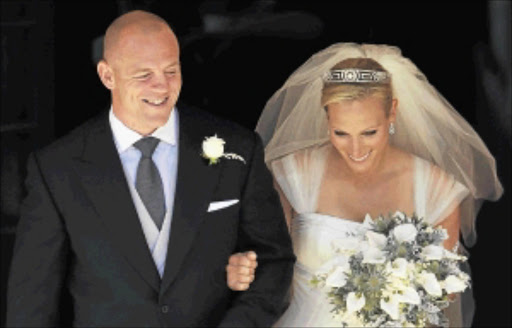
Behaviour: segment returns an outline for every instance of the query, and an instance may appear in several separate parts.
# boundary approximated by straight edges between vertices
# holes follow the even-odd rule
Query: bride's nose
[[[361,140],[360,142],[359,138],[352,138],[351,148],[351,152],[350,153],[352,157],[358,158],[362,156],[363,155],[365,155],[361,153],[363,152],[362,149]]]

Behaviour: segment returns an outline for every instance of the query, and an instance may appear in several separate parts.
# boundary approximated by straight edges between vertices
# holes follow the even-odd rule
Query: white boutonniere
[[[223,157],[229,159],[235,159],[241,161],[245,164],[244,158],[239,155],[232,153],[224,153],[224,147],[225,141],[221,138],[219,138],[215,135],[210,137],[206,137],[202,144],[202,157],[209,160],[209,165],[215,164]]]

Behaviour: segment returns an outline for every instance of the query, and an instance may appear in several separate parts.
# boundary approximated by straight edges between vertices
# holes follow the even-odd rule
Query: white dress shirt
[[[136,175],[138,164],[141,157],[141,152],[132,145],[143,137],[145,137],[125,126],[116,116],[110,108],[109,119],[115,142],[123,167],[133,201],[150,251],[161,278],[163,276],[170,232],[175,193],[177,169],[178,153],[177,139],[179,126],[177,108],[172,109],[169,119],[166,124],[154,131],[151,136],[159,139],[160,141],[153,153],[152,158],[159,171],[162,181],[164,191],[165,205],[166,210],[161,230],[158,229],[148,212],[141,199],[135,187]]]

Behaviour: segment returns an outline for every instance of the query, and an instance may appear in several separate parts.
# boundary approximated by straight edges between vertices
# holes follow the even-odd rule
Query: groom
[[[182,84],[178,41],[167,23],[157,16],[143,11],[132,11],[118,18],[107,29],[104,42],[104,57],[97,67],[101,82],[111,91],[112,103],[111,110],[90,121],[49,146],[32,154],[28,162],[27,195],[22,207],[8,285],[7,326],[58,326],[62,315],[72,318],[72,326],[135,326],[139,327],[196,326],[270,326],[284,310],[283,300],[291,279],[294,256],[278,197],[273,189],[271,177],[264,164],[262,145],[255,133],[201,111],[176,104]],[[258,253],[257,278],[246,293],[234,293],[227,288],[225,268],[232,253],[251,249]],[[73,311],[62,314],[65,305]],[[205,138],[217,136],[205,144]],[[69,110],[77,110],[71,103]]]

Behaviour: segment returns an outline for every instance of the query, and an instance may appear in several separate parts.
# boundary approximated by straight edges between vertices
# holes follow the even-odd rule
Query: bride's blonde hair
[[[349,100],[361,100],[371,96],[375,96],[384,100],[384,104],[386,111],[386,115],[388,115],[392,104],[393,94],[391,84],[391,78],[386,79],[388,80],[375,83],[347,83],[325,82],[322,91],[321,104],[326,110],[326,106],[332,103]],[[352,69],[360,69],[377,71],[389,74],[378,62],[370,58],[348,58],[336,64],[331,70]]]

